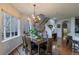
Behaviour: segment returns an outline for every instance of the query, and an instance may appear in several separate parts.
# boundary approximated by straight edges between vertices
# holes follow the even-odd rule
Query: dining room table
[[[48,42],[48,39],[44,38],[40,38],[42,39],[32,39],[31,41],[37,45],[38,47],[38,56],[40,53],[40,45],[46,42]]]

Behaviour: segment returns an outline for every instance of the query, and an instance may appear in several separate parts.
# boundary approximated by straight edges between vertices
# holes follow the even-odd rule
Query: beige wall
[[[0,12],[2,8],[5,12],[6,12],[12,15],[19,17],[21,17],[21,14],[17,11],[19,10],[17,10],[12,6],[9,4],[0,4]]]
[[[1,42],[4,39],[2,38],[2,33],[3,33],[3,24],[2,24],[2,21],[3,19],[1,18],[1,13],[0,13],[0,54],[8,54],[11,50],[14,49],[15,47],[22,43],[21,42],[23,41],[21,40],[21,36],[13,39],[9,40],[5,42]],[[2,9],[6,12],[14,16],[16,16],[16,17],[23,18],[21,16],[23,16],[12,6],[10,4],[0,4],[0,12],[1,12]],[[22,33],[23,30],[23,23],[21,22],[21,26],[20,25],[21,33]],[[21,20],[22,21],[22,20]]]

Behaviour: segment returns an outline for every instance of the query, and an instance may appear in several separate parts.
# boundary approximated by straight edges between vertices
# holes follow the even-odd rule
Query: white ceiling
[[[37,3],[36,6],[36,14],[44,14],[49,17],[51,18],[55,17],[58,18],[62,18],[60,19],[65,18],[69,18],[75,16],[79,16],[79,4],[77,3],[68,3],[70,4],[66,3]],[[33,4],[31,3],[18,3],[14,4],[10,4],[12,5],[22,13],[25,15],[29,16],[33,14],[34,10]]]

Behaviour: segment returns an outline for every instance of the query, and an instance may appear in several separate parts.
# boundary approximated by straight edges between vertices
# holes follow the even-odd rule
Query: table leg
[[[38,56],[40,53],[40,47],[38,43]]]
[[[74,44],[74,55],[75,53],[75,42]]]

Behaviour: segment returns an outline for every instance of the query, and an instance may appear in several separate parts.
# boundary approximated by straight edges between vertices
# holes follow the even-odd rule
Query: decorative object
[[[60,24],[57,24],[57,28],[60,28]]]
[[[48,25],[48,26],[51,30],[53,27],[53,25]]]
[[[75,17],[75,33],[79,33],[79,17]]]

